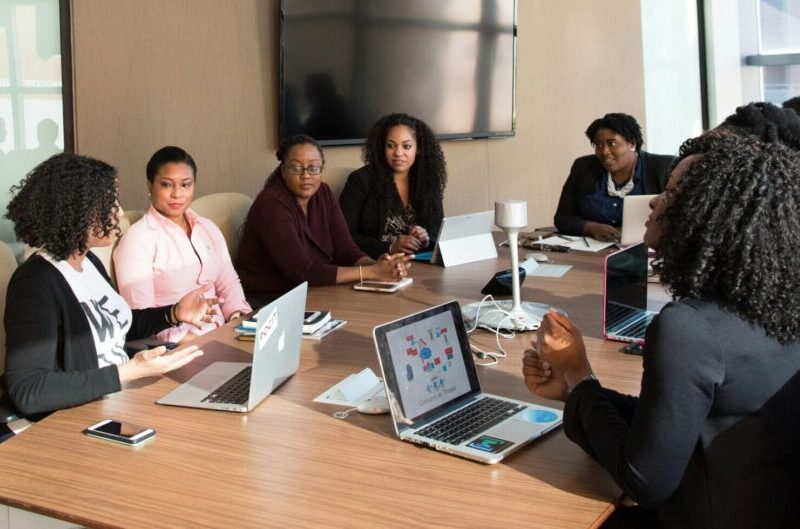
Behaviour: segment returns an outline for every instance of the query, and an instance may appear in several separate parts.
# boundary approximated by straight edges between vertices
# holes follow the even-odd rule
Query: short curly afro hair
[[[596,135],[599,130],[604,129],[608,129],[621,136],[629,143],[634,144],[637,152],[641,151],[642,146],[644,142],[641,128],[638,122],[633,116],[623,113],[609,113],[604,116],[595,120],[590,124],[585,133],[591,144],[594,145]]]
[[[659,247],[662,261],[653,265],[676,299],[691,298],[712,300],[746,320],[764,328],[766,333],[784,344],[800,341],[800,320],[796,313],[800,300],[800,269],[797,265],[797,250],[800,246],[800,153],[781,143],[766,142],[753,135],[724,134],[716,137],[702,149],[681,148],[681,158],[693,154],[702,154],[690,167],[670,198],[670,204],[658,219],[663,231]]]
[[[389,132],[393,127],[403,125],[413,131],[417,145],[417,151],[415,160],[409,171],[409,200],[414,210],[420,218],[429,220],[439,215],[447,180],[446,162],[441,147],[433,132],[427,124],[419,119],[404,113],[394,113],[382,117],[372,126],[362,153],[362,161],[369,166],[370,173],[378,177],[379,188],[388,195],[394,185],[393,172],[386,159],[385,148]]]
[[[35,167],[12,191],[15,195],[8,205],[6,217],[13,222],[17,238],[31,246],[45,250],[57,260],[62,260],[76,253],[82,254],[88,251],[87,243],[90,231],[98,238],[105,238],[114,233],[119,236],[118,216],[117,175],[116,169],[102,161],[70,153],[61,153],[53,156]]]

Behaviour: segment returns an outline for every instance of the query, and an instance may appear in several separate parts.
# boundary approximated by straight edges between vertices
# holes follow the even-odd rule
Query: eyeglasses
[[[323,170],[323,165],[313,165],[305,167],[300,165],[289,165],[285,166],[285,170],[286,174],[294,176],[301,176],[305,171],[311,176],[316,176],[321,174]]]

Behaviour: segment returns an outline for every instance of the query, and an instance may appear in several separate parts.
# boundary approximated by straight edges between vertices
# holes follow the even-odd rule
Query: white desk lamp
[[[520,297],[518,246],[518,233],[528,225],[527,214],[527,202],[518,200],[510,200],[495,203],[495,224],[507,234],[511,257],[512,291],[512,301],[502,301],[496,302],[507,314],[496,309],[490,304],[485,304],[478,315],[479,303],[472,303],[464,306],[462,310],[467,319],[473,319],[477,316],[479,325],[493,329],[503,329],[519,331],[534,330],[538,328],[544,315],[551,307],[540,303],[521,302]]]

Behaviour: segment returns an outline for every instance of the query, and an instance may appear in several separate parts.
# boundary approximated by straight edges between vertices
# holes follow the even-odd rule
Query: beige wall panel
[[[255,195],[276,163],[278,48],[278,0],[72,0],[77,152],[101,158],[119,167],[122,205],[139,210],[145,205],[144,164],[155,149],[166,144],[178,144],[192,153],[199,165],[198,196],[221,191],[235,191]],[[511,138],[443,143],[450,174],[444,207],[448,215],[491,209],[495,199],[515,198],[528,200],[531,225],[551,224],[560,190],[573,158],[591,152],[582,132],[593,119],[611,110],[633,113],[644,126],[644,100],[639,0],[573,0],[566,2],[543,0],[518,0],[517,135]],[[326,178],[335,190],[340,190],[348,171],[361,165],[358,147],[326,148]]]

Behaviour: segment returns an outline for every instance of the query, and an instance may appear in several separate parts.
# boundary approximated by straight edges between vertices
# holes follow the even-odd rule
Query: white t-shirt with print
[[[42,253],[42,255],[56,267],[65,278],[79,302],[91,329],[100,367],[127,362],[129,358],[124,349],[125,338],[132,321],[132,311],[125,301],[113,288],[88,258],[83,259],[83,272],[76,271],[66,260],[56,261],[50,256]]]

